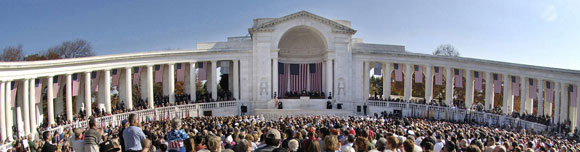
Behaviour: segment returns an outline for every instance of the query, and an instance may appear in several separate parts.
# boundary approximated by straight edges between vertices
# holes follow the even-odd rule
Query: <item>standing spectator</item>
[[[86,131],[84,139],[85,144],[84,145],[84,150],[88,152],[98,152],[99,150],[99,143],[100,145],[103,141],[101,132],[97,130],[97,123],[95,118],[91,118],[89,121],[89,124],[90,128]]]
[[[84,140],[82,138],[82,130],[79,128],[75,128],[74,131],[74,136],[69,139],[70,144],[72,148],[75,152],[84,152]]]
[[[123,136],[126,149],[127,152],[138,152],[142,150],[143,148],[141,144],[142,142],[146,137],[139,125],[138,119],[136,114],[130,114],[129,116],[129,120],[130,126],[123,131]]]
[[[57,146],[53,144],[52,143],[51,141],[52,137],[51,133],[48,131],[47,131],[43,133],[43,138],[45,143],[44,144],[41,150],[41,152],[52,152],[57,151]]]
[[[257,152],[270,152],[277,148],[279,146],[281,138],[281,135],[279,131],[273,128],[271,129],[269,129],[265,137],[266,146],[263,147],[256,150],[254,151]]]
[[[119,140],[118,140],[121,146],[121,149],[123,152],[127,150],[126,149],[123,136],[123,132],[128,126],[129,128],[129,122],[128,124],[127,120],[123,120],[122,122],[122,126],[118,134]]]
[[[221,147],[222,142],[220,137],[216,136],[211,136],[210,138],[209,136],[207,150],[209,150],[209,152],[221,152],[222,150],[222,145]]]
[[[188,134],[183,130],[181,130],[181,122],[182,122],[180,118],[173,118],[171,122],[171,126],[173,129],[173,130],[167,133],[166,137],[165,137],[168,143],[168,148],[169,152],[185,152],[184,141],[189,138]]]

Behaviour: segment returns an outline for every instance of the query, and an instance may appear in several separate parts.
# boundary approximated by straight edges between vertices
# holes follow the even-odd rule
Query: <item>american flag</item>
[[[197,71],[198,80],[200,81],[207,80],[207,71],[205,67],[206,66],[204,62],[197,62],[197,66],[198,72]]]
[[[62,77],[60,76],[55,76],[53,79],[52,86],[53,84],[53,97],[56,98],[59,93],[60,89],[60,82],[62,81]],[[51,98],[50,100],[52,100]]]
[[[501,88],[502,84],[501,86],[501,80],[500,82],[498,74],[493,74],[494,88],[494,93],[501,93]]]
[[[381,75],[382,69],[382,64],[381,63],[377,63],[375,62],[373,66],[374,68],[374,75]]]
[[[455,75],[455,87],[460,88],[464,87],[463,86],[463,77],[462,73],[463,75],[462,71],[461,71],[458,69],[454,69]]]
[[[418,83],[422,83],[423,81],[423,74],[422,67],[418,65],[414,65],[415,77],[415,82]]]
[[[154,71],[155,82],[154,80],[155,83],[160,82],[164,81],[163,80],[163,75],[164,65],[155,65],[154,69],[155,73]]]
[[[282,63],[278,63],[278,72],[279,76],[278,81],[278,88],[278,96],[283,97],[285,97],[288,89],[288,85],[289,69],[289,64]]]
[[[537,97],[537,93],[536,89],[537,89],[535,80],[533,79],[529,79],[529,90],[530,98],[535,98]]]
[[[552,103],[554,99],[554,94],[551,82],[547,81],[546,84],[546,100],[550,103]]]
[[[308,79],[308,75],[309,71],[308,73],[309,64],[300,64],[300,82],[299,80],[300,86],[298,91],[307,90]]]
[[[402,71],[400,67],[399,68],[399,64],[395,63],[394,62],[395,76],[395,81],[400,82],[404,81],[403,80]]]
[[[220,73],[223,74],[229,74],[230,61],[220,61]]]
[[[567,91],[571,94],[568,96],[570,96],[569,100],[571,104],[570,103],[571,107],[577,107],[577,87],[576,89],[573,85],[569,85],[569,91]]]
[[[475,90],[480,91],[482,90],[482,78],[479,72],[478,71],[474,71],[475,82],[474,83]],[[488,81],[487,79],[486,81]]]
[[[442,81],[443,79],[443,75],[441,71],[440,67],[434,67],[435,73],[435,84],[438,85],[443,85]]]
[[[15,103],[17,94],[18,87],[17,89],[18,83],[18,81],[13,81],[11,84],[11,106],[14,107],[15,107]]]
[[[176,66],[176,77],[178,78],[176,78],[178,82],[184,82],[185,78],[185,67],[183,67],[187,64],[177,63]]]
[[[40,79],[35,79],[35,101],[36,99],[35,103],[40,103],[41,99],[41,93],[42,83]]]
[[[519,80],[520,82],[519,78],[518,78],[514,76],[511,77],[512,85],[512,92],[514,96],[520,96],[520,85]]]
[[[308,68],[308,64],[290,64],[290,91],[295,92],[301,92],[302,90],[306,90]]]
[[[140,79],[141,76],[140,76],[142,69],[141,67],[134,67],[133,70],[133,85],[139,85]]]
[[[80,78],[79,74],[76,74],[76,73],[72,75],[72,96],[77,96],[79,94],[80,84],[80,80],[79,76]]]
[[[113,69],[112,72],[112,86],[118,86],[119,84],[120,73],[118,69]]]
[[[98,86],[100,77],[100,73],[98,71],[95,71],[91,72],[91,88],[92,92],[97,92],[98,90]]]
[[[315,92],[321,92],[322,90],[322,63],[315,63],[309,65],[310,67],[310,91]]]

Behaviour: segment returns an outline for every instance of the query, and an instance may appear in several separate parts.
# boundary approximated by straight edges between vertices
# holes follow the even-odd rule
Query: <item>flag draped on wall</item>
[[[139,85],[141,72],[143,69],[140,67],[134,67],[133,70],[133,85]]]
[[[112,72],[112,86],[117,86],[119,85],[120,71],[117,69],[113,69]]]
[[[300,68],[299,64],[290,64],[290,76],[289,74],[290,82],[290,89],[289,91],[293,92],[297,92],[298,89],[299,91],[299,81],[300,75],[299,77],[300,72]]]
[[[494,88],[494,93],[501,93],[501,81],[499,79],[499,75],[497,74],[493,74]]]
[[[40,79],[35,79],[35,80],[34,84],[35,83],[34,87],[35,91],[35,101],[36,99],[35,103],[40,103],[41,99],[41,93],[42,83]]]
[[[474,85],[475,90],[480,91],[482,90],[482,77],[480,72],[476,71],[474,71],[474,75],[475,79],[473,80],[475,80],[474,84],[475,86]],[[487,79],[486,81],[488,81]]]
[[[62,80],[62,77],[60,76],[55,76],[53,79],[52,86],[53,84],[53,97],[56,98],[59,93],[60,89],[60,84]]]
[[[569,89],[570,97],[569,99],[571,107],[577,107],[577,87],[576,89],[573,85],[569,85]]]
[[[278,96],[283,97],[285,97],[288,90],[288,86],[289,70],[289,64],[279,63],[278,64],[278,75],[279,73],[278,82],[278,88]]]
[[[16,107],[15,103],[17,94],[18,87],[17,89],[18,83],[18,81],[13,81],[11,84],[11,105],[12,107]]]
[[[163,80],[163,73],[164,65],[155,65],[154,67],[155,69],[154,68],[155,73],[154,71],[155,81],[153,82],[157,83],[158,82],[162,82]]]
[[[98,87],[100,77],[100,73],[98,71],[95,71],[91,72],[91,88],[92,92],[97,92],[99,88]]]
[[[423,74],[422,67],[418,65],[414,65],[415,77],[415,82],[418,83],[422,83],[423,81]]]
[[[519,83],[520,85],[519,81],[520,82],[519,78],[518,78],[514,76],[511,77],[512,85],[512,94],[515,96],[520,96],[520,86]]]
[[[554,94],[551,82],[547,81],[546,84],[546,98],[547,102],[552,103],[554,99]]]
[[[204,63],[206,62],[197,62],[197,67],[198,71],[197,72],[198,80],[200,81],[207,80],[207,76],[206,73],[207,71],[205,67],[208,66]]]
[[[435,84],[438,85],[443,85],[443,80],[442,82],[443,76],[442,72],[440,68],[441,67],[434,67],[435,73]]]
[[[322,63],[314,63],[309,65],[310,71],[310,91],[313,92],[321,92],[322,90]],[[375,64],[376,66],[376,63]]]
[[[374,75],[381,75],[382,68],[382,64],[380,63],[375,62],[373,66],[374,68]]]
[[[530,98],[532,98],[533,99],[537,97],[537,93],[536,89],[537,89],[536,83],[534,79],[529,79],[529,90]]]
[[[76,73],[72,75],[72,96],[77,96],[79,94],[80,84],[80,78],[79,74],[76,74]]]
[[[454,69],[455,75],[455,87],[460,88],[464,87],[463,86],[463,77],[462,73],[463,74],[461,70],[457,69]]]
[[[185,64],[179,63],[176,64],[176,70],[177,68],[176,72],[177,78],[176,78],[178,82],[184,82],[185,78]]]
[[[400,66],[398,66],[400,65],[396,63],[394,64],[395,74],[395,81],[400,82],[402,82],[403,81],[402,70]]]

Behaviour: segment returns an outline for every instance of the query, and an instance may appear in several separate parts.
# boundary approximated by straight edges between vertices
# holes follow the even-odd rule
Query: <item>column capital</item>
[[[153,64],[150,64],[146,65],[147,68],[152,67],[155,65]]]
[[[132,70],[133,67],[125,67],[126,70]]]

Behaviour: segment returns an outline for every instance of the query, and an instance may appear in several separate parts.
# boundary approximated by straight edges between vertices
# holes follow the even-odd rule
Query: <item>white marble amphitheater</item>
[[[57,115],[63,114],[64,119],[73,122],[60,127],[75,126],[86,126],[86,122],[73,120],[80,110],[98,108],[110,113],[117,103],[112,103],[112,97],[118,98],[119,102],[124,104],[126,109],[134,109],[135,99],[143,99],[149,108],[97,118],[102,123],[117,124],[131,112],[148,119],[168,114],[175,117],[209,115],[217,116],[242,115],[241,106],[247,107],[247,115],[260,114],[270,118],[288,115],[359,115],[386,112],[401,112],[403,116],[423,116],[445,119],[463,120],[467,117],[497,125],[517,125],[538,131],[546,130],[547,125],[526,121],[500,114],[495,114],[461,108],[438,106],[408,102],[395,102],[394,99],[406,101],[422,99],[440,101],[450,105],[459,100],[467,108],[479,102],[487,109],[498,107],[506,115],[517,109],[522,113],[551,116],[553,123],[570,122],[572,127],[580,127],[578,114],[580,71],[527,65],[470,58],[438,56],[406,52],[405,46],[364,43],[362,39],[352,37],[357,32],[349,21],[328,19],[305,11],[301,11],[283,17],[254,19],[253,24],[248,30],[250,36],[229,37],[223,42],[207,42],[197,43],[197,50],[173,50],[109,55],[70,59],[24,62],[0,62],[0,99],[1,107],[0,138],[4,139],[36,133],[36,128],[44,122],[54,125]],[[163,95],[168,97],[171,104],[176,102],[176,84],[181,83],[184,87],[183,91],[194,101],[199,97],[200,80],[206,83],[207,97],[218,100],[218,77],[226,73],[227,87],[220,87],[231,93],[229,101],[201,102],[161,107],[154,107],[154,85],[161,82]],[[377,96],[370,91],[370,78],[379,75],[382,79],[382,93]],[[420,85],[422,96],[413,96],[414,85]],[[317,96],[292,95],[304,92],[316,92]],[[276,96],[283,105],[283,109],[275,108]],[[464,92],[460,99],[453,93],[459,90]],[[485,97],[481,102],[475,100],[478,93]],[[433,92],[436,87],[443,88],[441,94]],[[141,91],[133,94],[133,87],[139,87]],[[327,109],[328,100],[333,105],[332,109]],[[86,110],[85,115],[92,115],[92,110]],[[384,100],[368,100],[377,97]],[[395,94],[396,89],[404,91]],[[519,99],[520,104],[516,104],[515,99]]]

